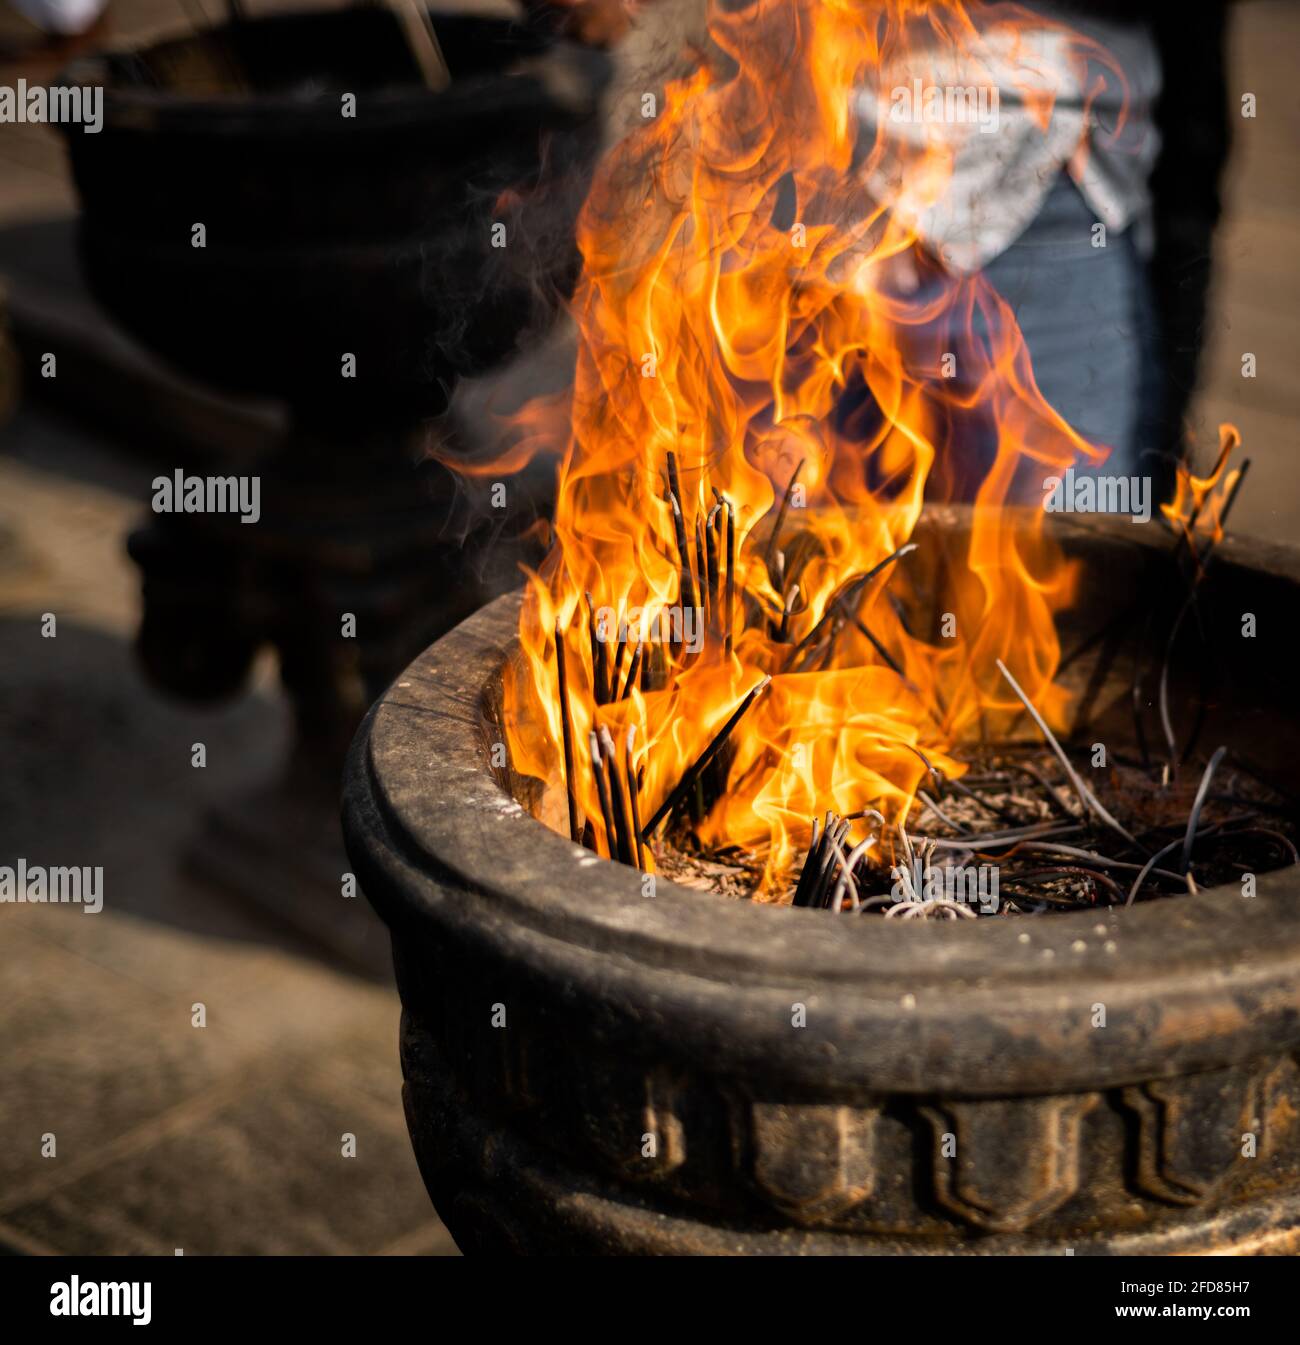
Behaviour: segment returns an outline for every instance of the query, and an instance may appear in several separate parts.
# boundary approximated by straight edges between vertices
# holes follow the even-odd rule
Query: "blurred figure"
[[[6,23],[0,41],[0,65],[13,68],[15,73],[51,76],[57,73],[62,65],[80,52],[97,46],[107,36],[109,0],[8,0],[9,6],[36,30],[16,42],[11,35],[14,24]]]
[[[948,71],[945,78],[964,85],[994,80],[1000,116],[995,132],[954,136],[955,173],[942,211],[922,212],[912,222],[932,260],[953,273],[981,272],[1008,303],[1024,336],[1042,394],[1085,438],[1113,449],[1103,473],[1151,476],[1154,499],[1168,498],[1175,462],[1183,453],[1183,420],[1195,381],[1208,289],[1211,235],[1220,213],[1219,180],[1228,146],[1223,64],[1225,4],[1209,0],[1189,14],[1151,0],[1026,0],[1016,16],[1026,24],[1024,44],[981,71]],[[695,51],[706,48],[707,0],[574,0],[528,0],[529,6],[581,40],[619,47],[620,83],[631,97],[689,69]],[[1023,96],[1026,67],[1056,96],[1051,125],[1044,131]],[[864,143],[899,132],[873,115],[875,95],[860,101]],[[637,123],[616,101],[612,112],[614,137]],[[907,267],[896,267],[894,279],[906,290]],[[1082,44],[1070,44],[1062,30],[1078,34]]]

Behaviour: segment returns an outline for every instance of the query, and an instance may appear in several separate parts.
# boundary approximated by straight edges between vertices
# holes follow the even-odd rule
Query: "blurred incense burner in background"
[[[368,896],[390,927],[404,1013],[402,1048],[409,1129],[433,1200],[463,1249],[549,1252],[1052,1252],[1295,1251],[1300,1245],[1300,1069],[1300,879],[1295,868],[1260,876],[1254,899],[1236,885],[1139,905],[1012,919],[906,923],[728,901],[659,879],[651,897],[635,870],[599,859],[530,816],[539,785],[500,768],[502,675],[517,652],[518,597],[489,605],[425,652],[372,712],[353,750],[344,809],[349,851]],[[1289,614],[1300,599],[1300,556],[1292,550],[1226,540],[1202,596],[1207,639],[1223,654],[1225,679],[1208,704],[1205,733],[1244,755],[1265,779],[1295,789],[1300,727],[1292,689]],[[1123,520],[1054,521],[1051,532],[1089,578],[1060,628],[1070,650],[1115,624],[1115,595],[1156,591],[1174,579],[1168,537]],[[1132,750],[1130,687],[1135,627],[1122,625],[1117,659],[1095,644],[1062,677],[1077,699],[1108,668],[1069,740]],[[927,512],[914,533],[919,558],[970,525],[961,510]],[[1175,667],[1171,695],[1180,706],[1196,692],[1196,668]],[[1256,614],[1258,637],[1240,639],[1241,612]]]
[[[102,133],[66,137],[83,206],[80,249],[92,292],[129,332],[183,371],[226,392],[266,395],[288,402],[291,432],[265,460],[230,462],[226,471],[261,477],[261,521],[246,527],[235,514],[159,514],[130,543],[144,576],[145,612],[138,648],[154,681],[188,698],[226,697],[241,688],[258,647],[273,645],[298,719],[298,737],[285,804],[311,797],[291,818],[260,800],[208,847],[208,861],[236,884],[266,891],[267,852],[314,852],[334,809],[341,758],[364,709],[418,648],[514,579],[531,519],[525,484],[516,482],[510,528],[452,519],[452,475],[424,455],[425,419],[443,410],[457,377],[483,371],[512,353],[522,333],[544,328],[578,271],[572,230],[598,134],[596,114],[608,59],[515,22],[439,14],[433,22],[451,78],[445,90],[430,91],[394,14],[380,8],[238,19],[146,49],[78,60],[64,81],[106,87]],[[337,896],[339,864],[331,854],[318,878]],[[291,903],[293,883],[282,880],[271,902]],[[228,867],[243,855],[249,881]]]

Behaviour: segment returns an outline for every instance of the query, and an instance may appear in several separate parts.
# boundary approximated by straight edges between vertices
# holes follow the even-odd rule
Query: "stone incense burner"
[[[509,595],[484,608],[424,652],[372,710],[352,749],[343,810],[350,854],[369,898],[390,927],[404,1012],[401,1039],[407,1118],[421,1170],[438,1211],[464,1251],[652,1253],[1039,1253],[1288,1252],[1300,1249],[1300,880],[1295,869],[1261,877],[1253,900],[1234,886],[1112,910],[945,923],[888,921],[726,901],[662,881],[648,900],[635,871],[591,856],[529,815],[521,780],[489,764],[499,724],[501,674],[514,642],[520,598]],[[1259,544],[1224,543],[1206,583],[1206,635],[1222,653],[1229,676],[1211,698],[1203,743],[1234,745],[1277,784],[1294,777],[1299,723],[1288,632],[1300,598],[1300,554]],[[1159,592],[1169,573],[1169,539],[1152,526],[1099,520],[1056,523],[1064,547],[1088,566],[1082,600],[1061,624],[1064,649],[1101,626],[1116,602]],[[952,511],[927,517],[917,540],[965,526]],[[1111,709],[1128,714],[1125,650],[1107,675],[1125,683]],[[1175,704],[1196,680],[1195,661],[1185,658]],[[1241,638],[1245,611],[1256,614],[1257,637]]]

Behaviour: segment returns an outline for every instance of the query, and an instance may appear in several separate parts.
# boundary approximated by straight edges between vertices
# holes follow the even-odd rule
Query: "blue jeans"
[[[1105,248],[1092,246],[1093,213],[1068,176],[1062,172],[1036,220],[1014,244],[985,268],[984,275],[1013,310],[1026,342],[1038,386],[1047,402],[1085,439],[1114,449],[1099,471],[1115,476],[1149,474],[1153,465],[1142,453],[1161,444],[1159,361],[1156,316],[1145,264],[1129,232],[1108,235]]]
[[[1014,244],[985,268],[984,276],[1010,308],[1022,332],[1037,386],[1048,403],[1085,439],[1113,450],[1096,469],[1080,458],[1075,473],[1091,470],[1113,476],[1150,475],[1155,463],[1143,453],[1161,444],[1161,391],[1156,316],[1145,264],[1129,232],[1108,235],[1105,247],[1093,247],[1094,215],[1068,176],[1062,172],[1035,220]],[[944,438],[945,447],[927,479],[927,500],[971,501],[997,453],[998,433],[987,406],[977,405],[964,412],[953,410]],[[988,347],[990,318],[978,308],[970,325],[962,308],[947,306],[940,318],[914,328],[918,358],[927,363],[938,349],[956,354],[956,390],[962,391],[963,371],[974,370],[976,379],[986,363],[972,346]],[[866,387],[856,378],[843,395],[834,416],[838,433],[851,442],[868,442],[879,431],[881,415]],[[1050,470],[1025,460],[1008,494],[1011,502],[1042,504],[1044,478]],[[887,494],[901,484],[878,476],[874,463],[866,462],[864,475],[867,488]],[[934,281],[914,297],[919,309],[940,296],[948,281]]]

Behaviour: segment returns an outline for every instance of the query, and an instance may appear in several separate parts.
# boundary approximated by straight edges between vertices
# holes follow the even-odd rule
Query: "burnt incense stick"
[[[585,595],[588,609],[592,664],[593,698],[597,706],[603,704],[608,700],[608,653],[604,642],[599,635],[595,602],[592,594],[589,590]]]
[[[827,813],[827,832],[822,832],[820,819],[813,817],[810,843],[791,904],[800,907],[807,906],[813,875],[816,871],[821,851],[822,839],[829,830],[832,814]]]
[[[616,859],[616,837],[612,809],[612,801],[607,778],[603,769],[601,747],[597,733],[593,730],[589,736],[589,748],[591,756],[592,768],[597,787],[606,834],[606,848],[609,859]]]
[[[637,685],[637,679],[643,655],[644,641],[639,639],[632,656],[625,682],[617,699],[626,699],[633,687]]]
[[[564,644],[564,633],[557,617],[555,635],[558,690],[560,703],[565,784],[566,788],[571,839],[580,843],[582,835],[576,789],[572,719],[568,688],[566,656]]]
[[[1208,762],[1199,785],[1189,816],[1182,848],[1180,868],[1184,874],[1188,873],[1199,818],[1213,778],[1227,751],[1226,746],[1220,746]]]
[[[793,614],[793,609],[800,591],[800,585],[796,582],[791,587],[785,598],[781,620],[778,632],[778,637],[781,642],[788,642],[790,621]]]
[[[875,635],[859,617],[855,616],[854,622],[858,630],[870,643],[877,654],[893,672],[906,682],[908,681],[902,667],[893,657]]]
[[[825,909],[829,902],[832,880],[836,871],[836,857],[851,826],[851,822],[846,819],[840,819],[830,832],[823,846],[823,853],[813,892],[809,904],[818,909]]]
[[[670,493],[669,502],[672,511],[675,537],[679,563],[679,603],[685,611],[697,606],[686,534],[684,518],[678,498],[675,493]]]
[[[603,725],[599,731],[604,770],[611,800],[619,858],[623,863],[630,865],[635,863],[631,826],[618,768],[616,748],[609,729]]]
[[[1123,837],[1127,842],[1139,850],[1143,849],[1129,831],[1110,814],[1079,775],[1043,718],[1001,659],[997,659],[996,665],[1037,726],[1063,767],[1078,797],[1085,816],[1093,814]]]
[[[677,458],[675,451],[670,449],[666,451],[667,474],[670,492],[680,501],[684,498],[681,487]]]
[[[638,796],[638,784],[633,764],[633,747],[636,731],[635,726],[630,726],[626,740],[625,777],[631,814],[632,830],[635,843],[637,865],[643,872],[646,868],[644,845],[641,833],[641,825]]]
[[[619,636],[610,665],[608,688],[610,701],[617,699],[617,691],[620,680],[620,671],[625,648],[628,643],[626,629],[620,619],[620,631]]]
[[[680,578],[681,584],[679,601],[682,607],[689,610],[698,606],[687,540],[682,502],[685,498],[682,492],[676,454],[673,450],[667,450],[667,468],[676,541],[680,565]]]
[[[792,474],[783,496],[780,506],[765,548],[763,558],[765,566],[771,575],[771,568],[779,537],[787,515],[798,477],[807,459],[801,459]]]
[[[845,582],[829,600],[821,617],[792,651],[786,665],[787,670],[792,670],[801,654],[818,640],[827,625],[842,619],[841,610],[845,604],[851,602],[858,604],[873,579],[894,563],[917,549],[917,543],[907,543],[892,552],[868,571]]]
[[[704,531],[704,519],[702,509],[697,506],[695,533],[695,552],[697,576],[696,589],[700,605],[705,609],[706,620],[708,613],[708,573],[706,566]]]
[[[718,573],[720,548],[719,543],[720,522],[714,522],[721,517],[721,505],[716,503],[707,515],[705,526],[707,570],[708,576],[708,598],[710,621],[716,629],[721,629],[718,625],[718,604],[719,600]]]
[[[688,769],[640,833],[643,840],[647,841],[662,821],[688,796],[696,781],[720,752],[741,719],[757,698],[771,683],[771,676],[765,676],[746,695],[723,727],[716,735],[705,750]]]
[[[736,514],[730,502],[725,496],[719,496],[725,511],[727,528],[726,547],[725,615],[724,624],[724,653],[729,659],[733,648],[733,627],[735,595],[736,539]]]

